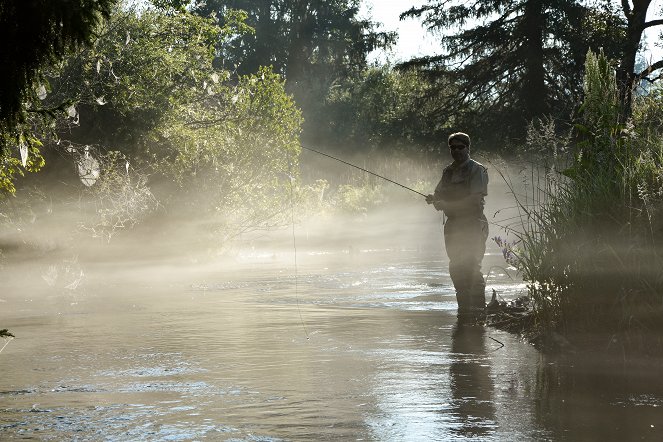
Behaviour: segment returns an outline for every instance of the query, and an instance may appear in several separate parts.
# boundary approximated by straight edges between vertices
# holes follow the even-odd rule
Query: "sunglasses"
[[[466,146],[463,144],[450,144],[449,147],[452,150],[461,150],[465,148]]]

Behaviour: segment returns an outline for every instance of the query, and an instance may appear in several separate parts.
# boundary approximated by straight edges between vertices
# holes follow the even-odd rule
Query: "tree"
[[[213,83],[210,77],[215,72],[211,65],[216,42],[223,39],[228,31],[218,27],[214,20],[186,14],[166,14],[155,11],[144,11],[139,14],[132,10],[119,10],[92,47],[82,53],[70,58],[62,65],[47,74],[52,92],[42,101],[48,106],[67,100],[76,106],[77,121],[66,126],[67,139],[77,144],[108,146],[129,155],[134,154],[140,138],[155,127],[180,103],[196,102],[207,95],[206,86]],[[225,73],[216,72],[221,78]]]
[[[44,161],[41,151],[43,138],[47,136],[57,114],[65,113],[69,103],[63,102],[48,108],[42,106],[40,100],[46,93],[46,87],[37,83],[43,69],[61,60],[78,48],[91,44],[101,23],[110,16],[111,10],[117,0],[58,0],[24,1],[8,0],[0,4],[0,39],[3,43],[0,47],[0,142],[0,191],[11,193],[15,191],[14,181],[26,171],[36,172],[43,167]]]
[[[424,78],[418,70],[396,70],[389,66],[368,68],[357,77],[347,79],[334,86],[331,90],[326,102],[327,124],[320,124],[319,134],[327,140],[335,140],[336,145],[344,145],[355,149],[361,147],[365,149],[377,148],[407,151],[416,146],[417,150],[436,150],[439,146],[439,142],[448,132],[446,125],[450,120],[433,116],[439,103],[431,96],[440,90]],[[453,90],[449,86],[446,90],[446,95],[452,94]]]
[[[306,127],[311,128],[308,133],[315,133],[320,118],[324,119],[324,101],[331,85],[361,72],[367,65],[366,56],[374,49],[391,45],[396,37],[394,33],[378,32],[376,23],[358,18],[359,0],[210,0],[198,3],[194,10],[201,15],[215,14],[221,16],[228,10],[235,9],[246,11],[248,17],[246,23],[254,29],[253,33],[246,33],[218,46],[218,62],[241,75],[256,72],[260,66],[272,66],[275,72],[284,76],[287,90],[292,93],[305,116]]]
[[[622,124],[630,118],[632,111],[632,104],[633,88],[644,79],[652,82],[662,77],[652,77],[653,74],[663,68],[663,59],[655,61],[640,72],[635,72],[637,55],[640,48],[643,33],[646,29],[663,25],[663,19],[647,20],[647,14],[652,2],[651,0],[622,0],[621,5],[627,24],[626,35],[623,41],[621,55],[619,59],[619,67],[617,71],[617,78],[619,94],[619,102],[621,107],[620,120]]]
[[[8,0],[0,3],[0,40],[4,42],[0,47],[0,81],[2,85],[0,89],[0,122],[9,127],[21,119],[22,103],[30,92],[41,68],[47,64],[65,57],[69,51],[91,42],[102,19],[109,17],[113,5],[118,0],[52,0],[26,1]]]
[[[592,8],[584,6],[575,0],[501,0],[494,2],[474,1],[462,4],[444,0],[429,0],[429,4],[406,11],[401,17],[423,17],[423,22],[429,29],[440,33],[446,51],[439,55],[411,60],[403,66],[416,66],[427,71],[433,76],[444,76],[459,88],[459,95],[450,97],[444,104],[445,113],[478,114],[484,128],[492,123],[501,135],[509,134],[523,137],[528,121],[547,114],[564,115],[574,108],[581,93],[581,79],[584,56],[589,45],[596,41],[597,32],[606,53],[614,54],[617,48],[616,41],[623,32],[624,25],[608,7]],[[596,32],[591,26],[601,23]],[[459,32],[447,32],[460,28]]]
[[[61,102],[66,96],[74,101],[77,118],[60,131],[73,158],[95,158],[100,164],[98,181],[89,189],[97,207],[109,202],[112,207],[95,210],[105,216],[93,224],[93,230],[109,239],[115,226],[130,226],[139,221],[137,212],[128,213],[121,203],[147,211],[151,195],[145,188],[153,185],[163,207],[167,208],[172,200],[194,210],[200,217],[217,216],[225,218],[216,231],[226,237],[239,230],[247,230],[275,222],[289,193],[291,178],[297,180],[296,167],[299,152],[300,112],[285,92],[283,79],[265,67],[253,74],[232,78],[230,72],[213,67],[215,44],[241,30],[242,13],[228,12],[238,19],[224,18],[225,27],[219,27],[215,19],[180,12],[136,11],[117,11],[107,30],[88,51],[68,60],[63,69],[50,75],[50,93],[44,102]],[[149,176],[148,180],[141,176],[132,181],[129,177],[138,170]],[[167,190],[153,184],[159,181],[169,183]],[[115,197],[124,189],[120,202]]]
[[[13,192],[15,176],[23,174],[23,170],[38,170],[43,164],[43,159],[39,153],[41,142],[30,133],[20,126],[25,120],[25,109],[23,103],[33,91],[31,89],[41,67],[65,56],[68,50],[73,49],[90,42],[101,19],[109,16],[111,7],[115,0],[61,0],[25,1],[7,0],[0,4],[0,57],[0,141],[0,190]],[[18,158],[8,151],[7,147],[12,144],[18,147]],[[11,333],[4,329],[0,333],[0,337],[13,337]]]
[[[248,16],[246,23],[254,29],[254,33],[242,35],[227,44],[219,46],[219,56],[226,67],[236,66],[239,74],[255,73],[260,66],[272,66],[275,72],[284,75],[288,82],[299,81],[309,75],[341,76],[358,71],[366,65],[366,55],[375,48],[388,46],[394,42],[395,34],[375,32],[376,23],[358,18],[359,0],[212,0],[198,3],[194,10],[201,15],[215,14],[222,17],[229,9],[244,10]]]

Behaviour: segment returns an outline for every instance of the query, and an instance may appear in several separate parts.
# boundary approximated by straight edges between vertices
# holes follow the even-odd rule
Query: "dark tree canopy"
[[[575,0],[500,0],[489,2],[479,0],[463,3],[446,0],[429,0],[428,4],[405,12],[401,17],[421,17],[428,28],[440,33],[446,51],[439,55],[411,60],[405,66],[416,66],[429,72],[433,77],[440,76],[447,78],[460,89],[460,94],[444,105],[444,113],[479,112],[482,123],[492,124],[511,134],[521,134],[530,120],[547,114],[560,115],[570,112],[577,103],[582,87],[582,73],[585,54],[591,45],[601,45],[608,56],[618,52],[618,41],[623,38],[624,23],[610,7],[590,8]]]
[[[221,18],[228,9],[244,10],[248,15],[247,23],[255,32],[239,36],[234,41],[219,48],[219,55],[226,68],[236,68],[239,74],[255,73],[260,66],[273,66],[275,72],[284,75],[290,84],[313,76],[324,79],[348,75],[366,66],[366,55],[375,48],[388,46],[394,42],[395,34],[375,32],[376,23],[358,18],[359,0],[209,0],[198,5],[195,9],[200,14],[215,14]]]
[[[331,86],[345,79],[358,76],[367,65],[367,55],[376,48],[387,48],[395,42],[395,33],[378,32],[376,23],[359,17],[359,0],[209,0],[199,3],[193,10],[202,15],[215,14],[221,21],[231,9],[245,11],[247,15],[246,23],[254,32],[238,34],[235,39],[225,42],[218,47],[217,62],[240,75],[257,72],[260,66],[272,66],[274,71],[285,78],[287,91],[292,94],[305,115],[304,137],[319,131],[320,125],[327,124],[328,117],[324,106]]]
[[[109,17],[112,7],[118,0],[4,0],[0,5],[0,81],[0,121],[10,124],[19,117],[23,100],[31,87],[40,67],[45,64],[61,58],[70,50],[91,41],[96,27],[101,19]]]

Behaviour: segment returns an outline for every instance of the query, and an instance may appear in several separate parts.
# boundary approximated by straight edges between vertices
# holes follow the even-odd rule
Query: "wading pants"
[[[449,272],[456,291],[459,313],[476,312],[485,308],[485,281],[481,272],[481,263],[485,252],[488,233],[488,223],[484,215],[480,218],[462,218],[448,219],[444,227],[445,246],[449,260]]]

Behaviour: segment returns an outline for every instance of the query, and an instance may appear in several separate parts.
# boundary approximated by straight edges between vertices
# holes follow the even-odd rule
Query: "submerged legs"
[[[481,219],[449,219],[445,225],[444,233],[445,239],[445,245],[449,259],[449,272],[456,291],[459,315],[483,313],[485,306],[485,281],[481,272],[481,264],[486,247],[486,242],[488,235],[488,225],[485,217]]]

